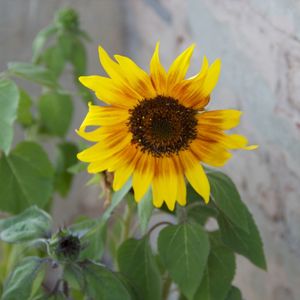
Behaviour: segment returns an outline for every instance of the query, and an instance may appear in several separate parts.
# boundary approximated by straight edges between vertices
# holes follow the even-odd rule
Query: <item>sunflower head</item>
[[[150,63],[150,70],[148,74],[127,57],[115,55],[113,60],[103,48],[99,47],[99,53],[100,61],[108,76],[83,76],[79,78],[81,83],[94,91],[98,99],[104,102],[105,106],[89,105],[89,111],[77,133],[86,139],[96,144],[78,154],[79,159],[89,163],[88,172],[95,173],[107,170],[114,173],[113,188],[118,191],[131,176],[136,202],[140,201],[150,187],[152,189],[153,201],[154,206],[159,207],[165,202],[170,210],[174,210],[177,201],[180,205],[186,205],[186,179],[190,183],[197,193],[201,195],[205,202],[209,202],[210,186],[202,165],[206,164],[217,167],[224,165],[231,156],[230,150],[237,149],[253,149],[257,146],[247,146],[248,142],[244,136],[236,134],[227,134],[223,131],[232,129],[239,124],[241,112],[236,110],[224,110],[206,111],[205,108],[209,101],[211,93],[217,83],[220,72],[221,63],[219,58],[209,66],[208,59],[204,57],[201,69],[195,76],[186,79],[186,75],[195,45],[190,46],[174,60],[167,72],[161,64],[159,56],[159,44],[157,44]],[[97,127],[93,130],[88,130],[89,126]]]

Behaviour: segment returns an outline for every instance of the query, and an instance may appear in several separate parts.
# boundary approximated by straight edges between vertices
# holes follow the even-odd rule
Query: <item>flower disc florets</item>
[[[130,114],[128,125],[129,129],[132,133],[132,143],[140,147],[143,152],[148,152],[156,157],[168,156],[172,154],[177,153],[181,150],[187,149],[191,141],[195,139],[197,135],[196,127],[197,123],[195,116],[197,111],[191,108],[187,108],[181,104],[177,100],[170,97],[158,96],[153,99],[144,99],[132,109],[129,110]]]

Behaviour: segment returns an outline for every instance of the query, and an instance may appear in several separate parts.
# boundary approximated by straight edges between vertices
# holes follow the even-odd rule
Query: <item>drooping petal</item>
[[[139,161],[137,163],[133,176],[133,186],[135,199],[138,203],[139,202],[148,190],[153,178],[154,174],[154,160],[152,156],[146,153],[144,153],[141,157]]]
[[[204,171],[202,166],[200,164],[192,154],[192,153],[187,150],[188,151],[181,151],[179,154],[182,164],[185,168],[185,175],[187,179],[198,194],[201,195],[205,202],[206,203],[210,202],[209,201],[210,193],[210,186],[206,175]]]
[[[186,204],[186,184],[184,178],[185,177],[181,174],[178,174],[177,177],[177,186],[178,192],[177,197],[177,201],[181,206],[185,206]]]
[[[169,210],[173,211],[175,207],[177,194],[177,178],[176,169],[174,163],[172,159],[167,157],[166,157],[156,159],[155,172],[153,180],[153,202],[156,207],[160,207],[164,201],[165,202]]]
[[[139,159],[140,158],[138,154],[132,159],[133,160],[129,163],[126,163],[115,171],[114,175],[113,188],[116,192],[117,191],[122,188],[122,187],[128,180],[130,176],[131,176],[135,169],[136,164]]]
[[[158,95],[164,95],[166,94],[167,82],[167,74],[163,66],[161,65],[159,55],[159,41],[157,44],[150,63],[150,77],[153,85]]]

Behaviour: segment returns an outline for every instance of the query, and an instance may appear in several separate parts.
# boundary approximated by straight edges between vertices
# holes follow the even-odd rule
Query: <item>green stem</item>
[[[162,295],[162,299],[165,300],[167,300],[169,295],[171,284],[172,286],[172,281],[170,277],[168,276],[165,281],[163,285]]]

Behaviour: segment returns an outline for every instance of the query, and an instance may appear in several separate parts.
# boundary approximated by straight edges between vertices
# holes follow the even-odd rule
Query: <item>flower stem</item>
[[[172,284],[172,281],[170,277],[168,276],[165,281],[163,287],[162,294],[162,298],[163,300],[167,300],[169,296],[170,288]]]

